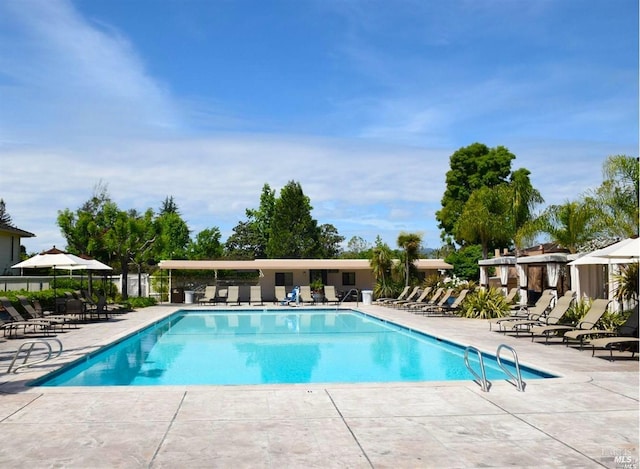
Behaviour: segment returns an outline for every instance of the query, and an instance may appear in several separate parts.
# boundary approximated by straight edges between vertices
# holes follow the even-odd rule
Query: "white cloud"
[[[180,127],[180,113],[165,87],[148,74],[143,63],[127,40],[115,31],[102,29],[88,23],[75,11],[69,2],[52,0],[1,3],[0,14],[13,25],[15,34],[0,41],[0,67],[11,79],[10,86],[0,86],[0,99],[5,103],[0,110],[0,121],[10,141],[47,141],[64,139],[67,143],[78,141],[96,141],[128,136],[138,136],[160,131],[166,132]]]

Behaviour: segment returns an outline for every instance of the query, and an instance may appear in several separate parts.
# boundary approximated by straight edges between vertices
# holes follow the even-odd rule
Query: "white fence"
[[[53,276],[0,276],[0,291],[38,291],[47,290],[53,288]],[[129,297],[138,297],[138,274],[128,274],[127,290]],[[146,297],[151,296],[149,274],[141,274],[141,297]],[[114,283],[118,291],[122,293],[122,275],[117,276],[109,276],[105,279]],[[74,275],[70,277],[69,275],[57,275],[56,279],[67,278],[72,278],[79,281],[83,278],[86,282],[87,276]],[[93,276],[94,286],[98,282],[102,282],[102,276]]]

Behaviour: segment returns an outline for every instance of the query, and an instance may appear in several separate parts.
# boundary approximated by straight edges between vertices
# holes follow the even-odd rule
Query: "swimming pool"
[[[224,385],[301,383],[328,383],[444,381],[474,379],[464,365],[464,347],[350,310],[304,310],[288,308],[283,310],[179,311],[165,319],[115,344],[105,348],[36,382],[35,386],[136,386],[213,384]],[[505,375],[492,357],[486,357],[485,364],[488,380],[504,379]],[[544,378],[550,375],[521,366],[524,380]]]

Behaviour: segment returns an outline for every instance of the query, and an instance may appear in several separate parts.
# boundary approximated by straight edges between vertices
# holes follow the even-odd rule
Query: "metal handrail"
[[[347,292],[336,306],[336,310],[338,310],[342,304],[346,299],[350,297],[351,293],[355,292],[356,294],[356,307],[358,307],[359,303],[359,290],[355,288],[352,288]]]
[[[474,382],[479,385],[484,392],[488,392],[491,386],[491,382],[487,380],[484,365],[483,358],[481,352],[476,348],[472,346],[468,346],[465,350],[464,357],[464,361],[466,366],[469,371],[474,377]],[[480,365],[481,375],[480,375],[474,370],[470,364],[469,359],[469,352],[475,352],[477,356]]]
[[[63,350],[63,346],[60,340],[55,338],[49,338],[45,339],[32,340],[22,343],[16,352],[7,370],[7,373],[13,372],[17,372],[17,370],[47,361],[52,358],[52,353],[54,353],[50,343],[51,341],[58,344],[58,350],[53,358],[60,356]],[[27,361],[38,344],[45,344],[47,351],[46,357],[29,363]],[[15,362],[17,361],[21,353],[24,353],[24,357],[21,364],[14,367]]]
[[[520,392],[524,392],[526,384],[522,379],[519,363],[518,357],[516,352],[514,348],[506,344],[500,344],[497,349],[496,354],[496,360],[498,364],[508,377],[506,381],[515,386]],[[513,375],[509,369],[503,364],[501,358],[500,353],[502,349],[506,349],[510,351],[513,355],[513,359],[516,371],[516,375]]]

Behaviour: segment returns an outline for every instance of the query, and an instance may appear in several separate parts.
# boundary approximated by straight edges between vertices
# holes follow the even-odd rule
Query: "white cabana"
[[[487,271],[488,267],[495,267],[503,290],[506,296],[508,288],[509,269],[516,264],[516,258],[513,256],[501,256],[488,259],[483,259],[478,262],[480,270],[480,286],[486,288],[489,284],[489,279]]]
[[[637,261],[640,254],[640,243],[639,238],[628,238],[601,249],[582,255],[569,263],[573,288],[579,296],[593,298],[602,298],[613,299],[616,287],[614,277],[619,270],[619,265]]]
[[[528,287],[528,268],[532,265],[544,266],[546,271],[546,284],[554,293],[554,294],[557,299],[557,290],[562,266],[568,264],[567,253],[550,253],[546,254],[519,257],[516,263],[527,270],[527,283],[526,287]]]

